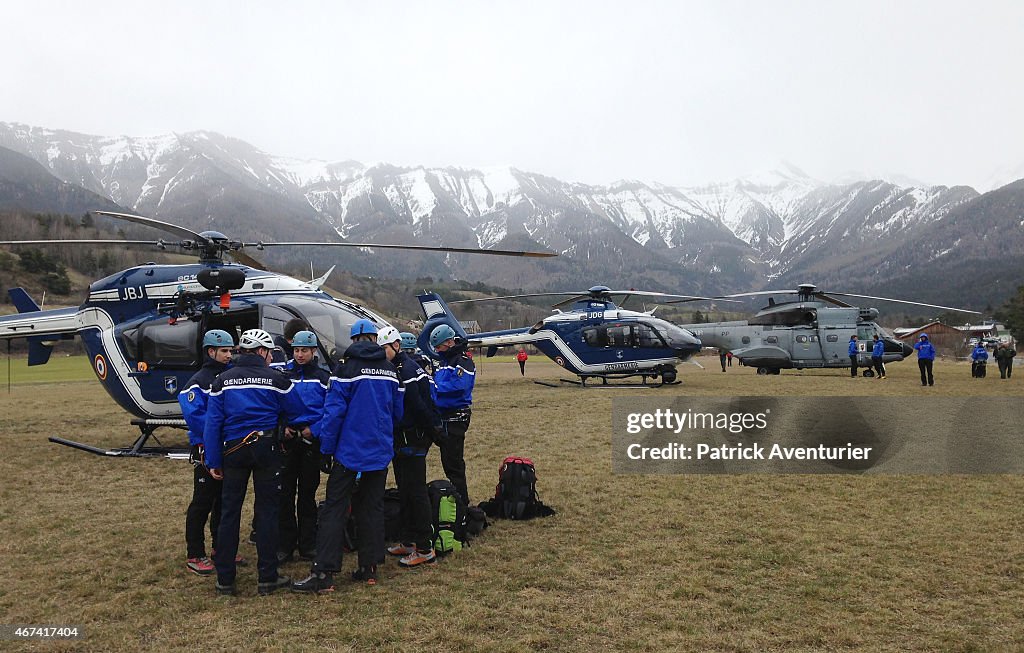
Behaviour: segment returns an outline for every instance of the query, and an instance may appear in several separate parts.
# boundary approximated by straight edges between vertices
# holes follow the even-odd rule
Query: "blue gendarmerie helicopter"
[[[430,354],[429,333],[440,324],[448,324],[471,347],[486,348],[486,357],[493,356],[499,347],[532,344],[561,367],[578,376],[580,381],[561,379],[587,388],[588,380],[601,379],[600,387],[655,387],[679,383],[675,366],[688,360],[702,348],[701,341],[689,332],[653,315],[653,311],[639,312],[622,309],[611,300],[611,296],[639,296],[688,301],[710,300],[714,298],[628,290],[613,290],[605,286],[594,286],[587,291],[575,292],[541,293],[452,301],[456,303],[557,295],[570,297],[554,305],[556,312],[530,327],[468,335],[443,299],[434,292],[418,296],[426,321],[418,342],[420,349]],[[609,384],[610,380],[621,380],[641,377],[640,384]],[[556,309],[569,303],[572,307],[566,312]]]
[[[99,214],[163,230],[182,239],[173,241],[81,240],[0,241],[1,245],[146,245],[198,253],[198,263],[179,265],[142,264],[94,282],[80,307],[42,311],[21,287],[8,291],[19,314],[0,317],[0,340],[27,338],[29,345],[28,365],[45,365],[57,340],[81,337],[98,379],[115,402],[138,418],[131,421],[142,432],[131,447],[105,449],[52,436],[51,441],[100,455],[121,456],[160,455],[177,452],[179,448],[146,446],[158,427],[185,428],[176,394],[202,365],[202,336],[208,329],[221,329],[238,336],[246,329],[262,328],[281,340],[285,324],[296,317],[306,322],[318,336],[322,362],[333,360],[349,346],[349,326],[363,317],[383,326],[387,322],[365,306],[335,298],[320,289],[330,272],[307,283],[269,270],[242,250],[278,246],[369,247],[516,256],[547,257],[553,253],[444,247],[338,242],[239,242],[213,230],[197,233],[180,226],[136,215],[95,211]],[[224,262],[225,253],[239,263]]]

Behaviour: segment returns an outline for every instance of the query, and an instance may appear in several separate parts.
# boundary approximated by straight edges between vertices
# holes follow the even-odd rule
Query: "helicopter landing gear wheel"
[[[770,371],[771,375],[780,375],[781,373],[781,368],[774,368]]]
[[[866,378],[873,378],[875,375],[874,371],[871,369],[867,369],[861,374]]]
[[[664,369],[661,374],[662,384],[675,384],[677,377],[676,368],[671,368]]]
[[[765,367],[758,367],[757,370],[757,375],[763,376],[764,375],[768,375],[770,372],[769,368]]]

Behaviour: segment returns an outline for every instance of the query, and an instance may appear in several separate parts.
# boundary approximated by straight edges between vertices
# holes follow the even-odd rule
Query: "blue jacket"
[[[305,410],[297,394],[292,391],[292,383],[279,371],[268,367],[262,357],[253,354],[243,354],[237,360],[234,367],[221,373],[214,381],[210,393],[204,433],[206,466],[213,469],[222,467],[224,444],[244,437],[254,431],[269,431],[276,428],[282,416],[290,424]]]
[[[207,356],[202,368],[190,378],[185,387],[178,395],[178,400],[182,410],[182,414],[188,426],[188,432],[189,444],[194,446],[205,443],[203,437],[210,391],[212,385],[216,376],[228,368],[229,364],[220,364]]]
[[[926,337],[925,339],[914,344],[914,348],[917,352],[918,358],[920,360],[935,360],[936,351],[934,347]]]
[[[330,454],[345,467],[356,472],[385,470],[393,457],[394,428],[403,418],[403,393],[396,369],[386,358],[384,350],[374,342],[360,341],[350,346],[331,377],[325,400],[323,419],[311,427],[313,435],[320,438],[320,452]]]
[[[475,381],[475,365],[472,359],[464,355],[464,349],[456,348],[442,353],[442,359],[438,361],[433,376],[437,391],[436,405],[442,415],[470,407],[472,403],[472,394]]]
[[[872,351],[872,357],[882,357],[884,353],[884,342],[880,339],[873,342]]]
[[[858,355],[858,346],[857,341],[852,340],[849,342],[848,353],[850,357]]]
[[[989,357],[986,349],[982,346],[977,346],[973,351],[971,355],[972,360],[977,361],[987,361]]]
[[[403,352],[399,352],[391,362],[396,366],[404,392],[404,414],[398,427],[400,429],[418,428],[428,431],[435,427],[440,428],[441,420],[435,402],[436,389],[432,378],[419,364],[416,360]]]
[[[303,406],[303,412],[298,418],[288,423],[290,426],[301,427],[308,426],[319,422],[323,415],[325,397],[330,380],[330,374],[319,366],[316,357],[305,365],[298,365],[293,359],[284,364],[272,364],[271,367],[278,369],[294,384],[293,392],[297,394]]]

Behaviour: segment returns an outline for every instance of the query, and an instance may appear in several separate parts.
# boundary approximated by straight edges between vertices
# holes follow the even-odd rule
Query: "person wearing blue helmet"
[[[468,506],[470,502],[464,454],[465,437],[470,425],[473,388],[475,383],[475,365],[472,359],[466,355],[467,343],[458,339],[452,327],[446,324],[440,324],[431,331],[429,339],[430,345],[441,358],[434,372],[434,378],[437,394],[436,404],[442,418],[442,432],[439,436],[439,447],[442,465],[446,475]]]
[[[330,379],[322,419],[311,427],[312,434],[320,440],[321,470],[329,475],[317,535],[316,555],[308,577],[292,586],[293,592],[320,593],[334,591],[333,575],[341,570],[344,534],[350,506],[359,532],[358,568],[352,575],[353,580],[372,585],[377,583],[377,567],[385,557],[383,498],[388,469],[394,453],[394,429],[403,417],[403,392],[396,369],[390,361],[394,350],[386,350],[377,344],[377,328],[371,321],[363,319],[353,323],[350,333],[352,341]]]
[[[400,332],[401,344],[401,351],[414,361],[429,374],[432,374],[433,368],[430,358],[419,349],[416,335],[410,332]]]
[[[214,565],[206,553],[204,531],[208,521],[211,532],[213,551],[217,546],[217,531],[219,526],[222,483],[211,476],[203,461],[204,448],[203,443],[204,429],[210,390],[216,376],[229,367],[234,346],[233,338],[226,331],[215,329],[205,333],[202,343],[204,355],[202,368],[193,375],[177,397],[187,426],[190,449],[190,460],[193,465],[193,495],[186,514],[185,533],[187,552],[186,568],[199,575],[213,574]]]
[[[935,348],[930,342],[927,334],[921,334],[919,338],[919,342],[915,343],[914,348],[917,352],[918,361],[922,386],[934,386],[933,367],[936,352]]]
[[[312,331],[302,330],[292,334],[288,342],[293,358],[284,364],[271,364],[283,372],[292,381],[294,390],[304,407],[303,413],[286,427],[282,444],[282,460],[279,523],[280,534],[278,556],[279,563],[291,561],[297,548],[300,557],[309,561],[315,556],[317,519],[316,493],[320,483],[320,460],[319,443],[313,438],[309,427],[322,418],[325,397],[331,375],[318,363],[318,339]]]

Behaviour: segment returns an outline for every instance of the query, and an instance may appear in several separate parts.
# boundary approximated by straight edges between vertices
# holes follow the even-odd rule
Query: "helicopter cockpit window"
[[[144,324],[140,327],[140,359],[144,361],[151,367],[162,368],[184,369],[198,367],[198,338],[199,326],[197,322],[182,320],[170,325],[166,317],[162,317]]]
[[[664,348],[666,345],[659,335],[656,329],[649,325],[643,323],[635,325],[634,330],[637,346],[647,348]]]
[[[338,357],[351,345],[349,334],[351,326],[355,321],[364,317],[377,321],[374,315],[361,315],[339,304],[316,298],[290,296],[281,298],[277,305],[293,310],[312,327],[323,347],[329,354],[334,351]]]
[[[795,308],[788,310],[779,310],[756,316],[749,321],[749,325],[781,325],[786,326],[809,325],[813,324],[816,319],[816,312],[813,310],[807,310],[800,308]]]

